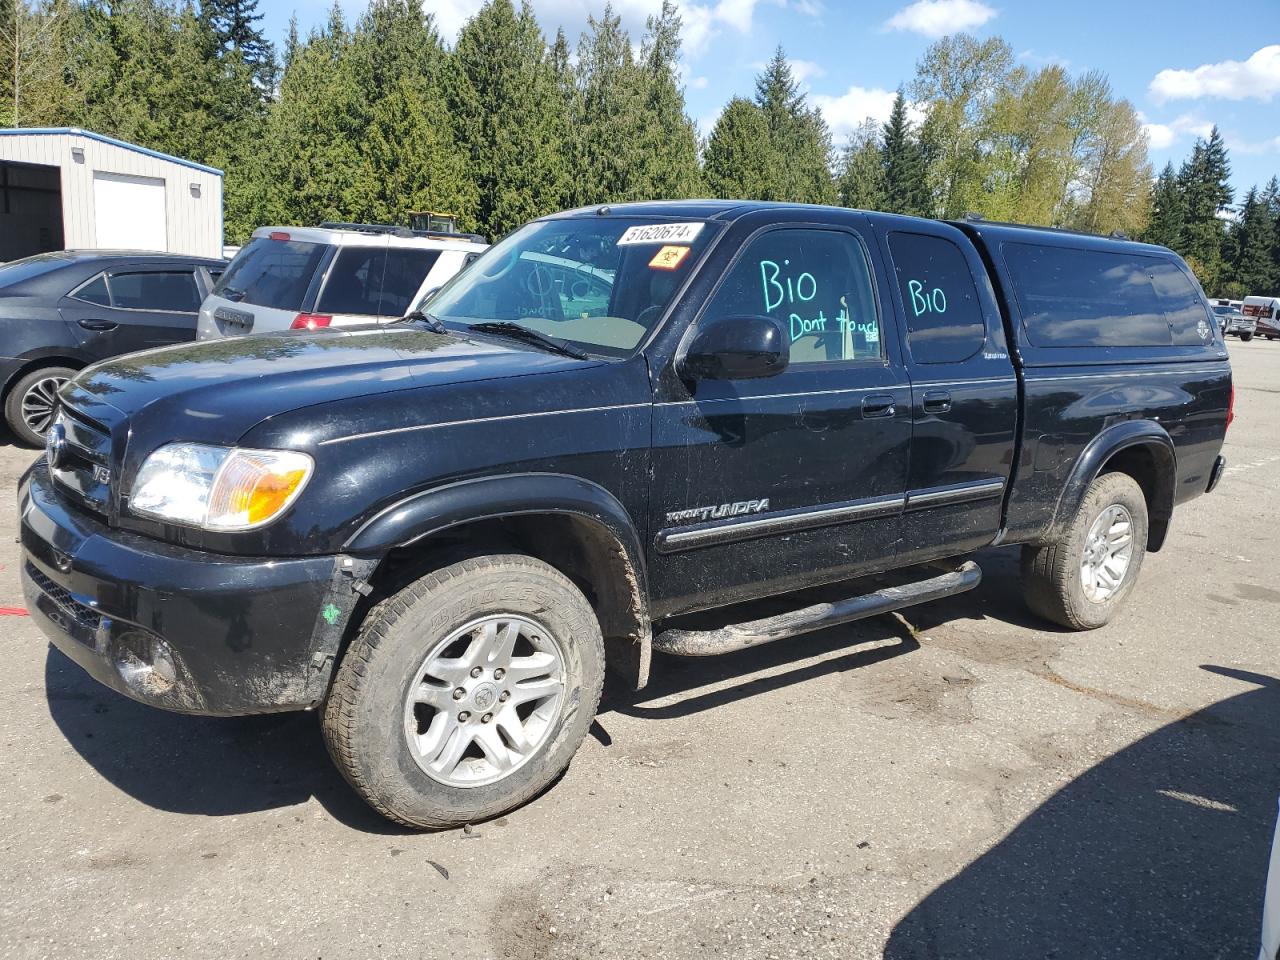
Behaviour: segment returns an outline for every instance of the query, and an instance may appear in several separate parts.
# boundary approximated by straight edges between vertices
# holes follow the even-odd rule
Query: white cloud
[[[1249,154],[1254,155],[1259,154],[1280,153],[1280,135],[1261,141],[1249,141],[1229,136],[1224,139],[1228,149],[1234,153]]]
[[[482,5],[482,0],[424,0],[423,9],[434,16],[437,29],[446,40],[452,42],[466,22],[478,12]]]
[[[791,68],[793,75],[798,83],[805,84],[808,80],[823,77],[826,73],[825,68],[813,61],[797,59],[792,59],[788,61]]]
[[[854,85],[842,95],[836,96],[821,94],[814,95],[811,100],[819,108],[832,131],[835,142],[839,144],[852,132],[869,118],[881,124],[889,118],[896,95],[895,91],[878,88],[866,88]],[[911,122],[918,125],[924,118],[923,110],[915,104],[908,103],[907,112]]]
[[[954,32],[969,30],[980,26],[996,16],[998,11],[978,0],[917,0],[892,16],[884,25],[886,29],[915,32],[931,38],[938,38]]]
[[[1203,64],[1193,69],[1165,69],[1156,74],[1149,86],[1149,92],[1159,102],[1180,99],[1193,99],[1211,97],[1233,100],[1253,98],[1268,102],[1280,91],[1280,44],[1273,44],[1259,49],[1244,62],[1229,60],[1211,64]]]
[[[1151,149],[1158,150],[1167,149],[1179,140],[1189,136],[1207,138],[1210,134],[1213,124],[1193,114],[1185,114],[1167,123],[1156,123],[1147,121],[1146,117],[1140,114],[1139,118],[1143,123]]]

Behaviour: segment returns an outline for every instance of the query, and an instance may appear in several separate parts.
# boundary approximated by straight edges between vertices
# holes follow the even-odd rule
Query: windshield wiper
[[[568,343],[548,336],[534,329],[509,321],[485,321],[471,324],[468,329],[482,333],[489,333],[511,338],[577,359],[588,359],[588,354]]]
[[[448,332],[442,320],[429,313],[419,310],[414,310],[400,318],[390,321],[385,325],[392,325],[413,322],[424,323],[433,333],[444,334]]]

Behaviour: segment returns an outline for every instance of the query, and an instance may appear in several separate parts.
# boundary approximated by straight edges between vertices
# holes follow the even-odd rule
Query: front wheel
[[[1121,473],[1107,473],[1095,479],[1088,487],[1080,505],[1062,537],[1051,544],[1024,546],[1022,557],[1022,576],[1025,599],[1033,612],[1072,630],[1088,630],[1101,627],[1112,619],[1132,589],[1144,558],[1148,529],[1147,505],[1142,489],[1131,476]]]
[[[1253,338],[1253,333],[1240,333],[1239,338],[1244,342],[1250,342]]]
[[[46,367],[28,373],[17,381],[8,395],[5,404],[5,417],[10,428],[16,437],[25,444],[38,447],[44,443],[44,437],[52,423],[57,409],[57,391],[75,374],[74,370],[64,367]]]
[[[458,562],[421,578],[371,610],[341,664],[324,708],[323,729],[330,754],[345,777],[372,807],[390,819],[417,828],[448,828],[497,816],[533,798],[566,768],[593,720],[603,685],[604,657],[601,630],[591,607],[579,589],[555,568],[528,556],[503,554]]]

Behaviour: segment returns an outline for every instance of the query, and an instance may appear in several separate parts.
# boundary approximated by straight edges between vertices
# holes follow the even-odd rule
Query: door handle
[[[96,319],[82,319],[77,322],[84,329],[97,332],[104,332],[114,330],[119,324],[108,320]]]
[[[872,394],[863,398],[861,405],[863,419],[882,418],[894,417],[896,410],[895,398],[889,394]]]
[[[924,392],[922,400],[922,408],[924,413],[947,413],[951,408],[951,396],[948,391],[938,390]]]

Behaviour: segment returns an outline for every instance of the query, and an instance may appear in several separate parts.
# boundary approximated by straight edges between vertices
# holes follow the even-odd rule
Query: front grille
[[[106,515],[110,491],[110,466],[111,438],[106,429],[96,422],[64,406],[58,414],[54,424],[62,427],[65,443],[56,468],[50,457],[50,473],[60,490],[77,504],[97,514]]]
[[[32,563],[28,562],[26,566],[26,573],[46,597],[65,615],[87,630],[91,638],[101,623],[101,616],[92,608],[76,599],[72,593],[54,582]]]

